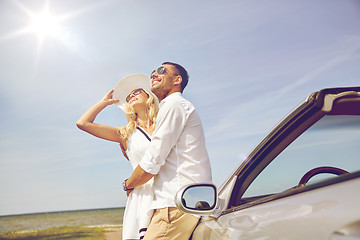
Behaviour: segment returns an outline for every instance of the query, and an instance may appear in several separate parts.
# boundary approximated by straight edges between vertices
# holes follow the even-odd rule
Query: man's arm
[[[177,102],[165,105],[159,110],[156,121],[156,127],[154,133],[153,133],[151,142],[142,159],[137,167],[126,181],[126,186],[129,190],[145,183],[158,173],[161,166],[165,164],[166,159],[182,132],[186,121],[186,115],[183,106]]]
[[[128,189],[132,189],[141,185],[149,181],[154,175],[146,172],[138,165],[134,171],[133,171],[132,175],[128,178],[126,182],[126,186]]]

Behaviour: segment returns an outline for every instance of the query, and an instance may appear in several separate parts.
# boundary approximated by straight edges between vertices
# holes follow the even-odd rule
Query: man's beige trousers
[[[175,207],[156,209],[151,220],[148,228],[145,234],[144,240],[174,240],[179,239],[184,240],[189,239],[199,220],[200,219],[196,217],[188,214],[185,214]]]

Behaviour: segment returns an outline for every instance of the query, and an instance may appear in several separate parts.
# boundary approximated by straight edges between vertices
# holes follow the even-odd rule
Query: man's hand
[[[132,189],[130,190],[129,190],[126,192],[127,196],[128,198],[130,194],[133,190],[134,189]]]

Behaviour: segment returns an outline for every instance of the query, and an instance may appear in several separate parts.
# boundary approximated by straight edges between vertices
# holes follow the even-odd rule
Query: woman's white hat
[[[136,74],[131,74],[126,76],[120,80],[119,81],[116,85],[114,89],[113,95],[113,99],[119,99],[119,102],[115,103],[117,106],[123,110],[125,109],[126,99],[126,98],[134,89],[141,88],[145,90],[151,94],[154,98],[155,102],[158,106],[158,99],[155,94],[152,93],[151,90],[150,76],[142,73],[134,73]]]

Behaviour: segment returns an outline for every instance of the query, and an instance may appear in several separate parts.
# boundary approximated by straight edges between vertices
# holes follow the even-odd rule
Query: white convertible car
[[[360,239],[360,87],[324,89],[312,94],[297,108],[292,112],[265,137],[217,191],[216,186],[209,184],[196,184],[187,186],[180,190],[175,198],[177,206],[184,212],[200,216],[201,220],[193,234],[192,239],[230,239],[274,239],[323,240]]]

